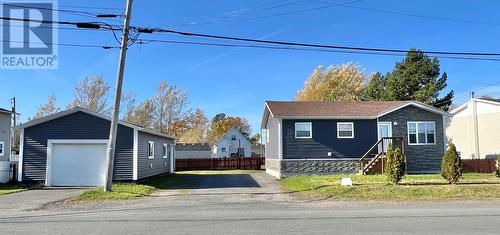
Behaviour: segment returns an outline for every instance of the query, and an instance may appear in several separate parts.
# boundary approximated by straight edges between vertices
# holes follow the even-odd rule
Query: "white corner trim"
[[[171,144],[171,150],[170,148],[171,153],[170,160],[170,170],[169,168],[170,173],[174,173],[175,171],[175,139],[173,144]]]
[[[446,130],[446,119],[444,115],[442,118],[443,139],[444,151],[445,153],[447,149],[447,144],[448,140]],[[436,135],[438,134],[436,133],[435,133]]]
[[[20,133],[20,139],[19,154],[18,171],[18,182],[22,182],[23,170],[23,162],[24,144],[24,129],[22,129]]]
[[[48,139],[47,142],[47,149],[46,170],[45,185],[48,186],[52,186],[52,172],[53,152],[53,145],[56,144],[105,144],[107,145],[109,141],[106,139]]]
[[[133,136],[133,180],[137,180],[138,178],[138,150],[139,152],[138,145],[138,130],[136,129],[134,129]]]
[[[283,153],[282,155],[283,150],[282,137],[282,119],[279,119],[278,126],[278,154],[279,160],[282,160],[283,158]]]

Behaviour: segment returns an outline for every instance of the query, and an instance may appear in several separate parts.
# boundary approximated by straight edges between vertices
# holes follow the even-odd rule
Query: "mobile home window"
[[[340,122],[338,123],[337,124],[337,137],[340,138],[354,138],[354,124],[351,122]]]
[[[169,153],[168,144],[164,143],[162,147],[162,154],[163,158],[167,158]]]
[[[0,156],[4,156],[4,142],[2,141],[0,141]]]
[[[154,159],[154,142],[152,141],[148,141],[148,158],[152,159],[153,157]]]
[[[433,122],[408,122],[408,141],[410,145],[418,145],[431,144],[435,144],[435,123]]]
[[[312,123],[308,122],[297,122],[299,123],[295,123],[295,138],[312,138]]]

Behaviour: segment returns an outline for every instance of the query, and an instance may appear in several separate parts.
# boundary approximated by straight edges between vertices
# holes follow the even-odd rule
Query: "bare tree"
[[[58,112],[60,110],[56,105],[56,96],[52,94],[50,94],[47,99],[47,102],[44,104],[42,104],[37,107],[37,111],[34,116],[28,118],[28,120],[32,120],[44,117],[51,114]]]
[[[75,93],[75,97],[67,106],[68,108],[72,108],[76,106],[82,107],[92,111],[105,114],[108,114],[112,111],[108,103],[109,93],[110,88],[108,84],[102,79],[102,75],[92,77],[88,76],[83,79],[76,84],[74,89]]]
[[[187,99],[187,92],[182,89],[172,85],[169,85],[164,79],[157,87],[157,93],[153,100],[155,108],[155,112],[154,112],[156,121],[155,123],[155,127],[159,132],[166,133],[170,133],[172,128],[172,124],[177,121],[181,119],[185,113],[186,106],[188,102]]]
[[[130,122],[130,123],[144,127],[151,127],[153,124],[153,117],[155,108],[154,107],[154,103],[153,101],[148,99],[140,104],[136,107],[130,108],[127,112],[125,116],[125,121]]]

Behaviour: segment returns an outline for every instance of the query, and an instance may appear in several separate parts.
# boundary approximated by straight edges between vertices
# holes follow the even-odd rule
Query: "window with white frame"
[[[222,147],[224,148],[221,148],[221,152],[224,153],[226,152],[226,148]]]
[[[436,143],[435,132],[435,122],[408,122],[408,143],[411,145],[417,145],[434,144]]]
[[[310,122],[299,122],[295,123],[295,138],[312,138],[312,123]]]
[[[236,135],[231,135],[231,140],[234,141],[236,140]]]
[[[350,122],[338,122],[337,125],[337,138],[354,138],[354,123]]]
[[[163,158],[167,158],[169,153],[168,145],[167,143],[163,143],[162,150],[162,154]]]
[[[153,157],[154,159],[154,142],[152,141],[148,141],[148,158],[152,159]]]
[[[5,150],[5,145],[3,141],[0,141],[0,156],[4,156],[4,150],[5,152],[4,148]]]

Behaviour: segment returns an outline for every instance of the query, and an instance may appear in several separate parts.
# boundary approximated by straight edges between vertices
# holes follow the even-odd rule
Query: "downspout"
[[[472,118],[473,116],[473,127],[474,147],[474,154],[476,159],[480,159],[481,158],[480,154],[479,141],[478,120],[477,113],[477,109],[476,100],[474,96],[474,92],[472,92],[471,95],[471,101],[473,113]]]

